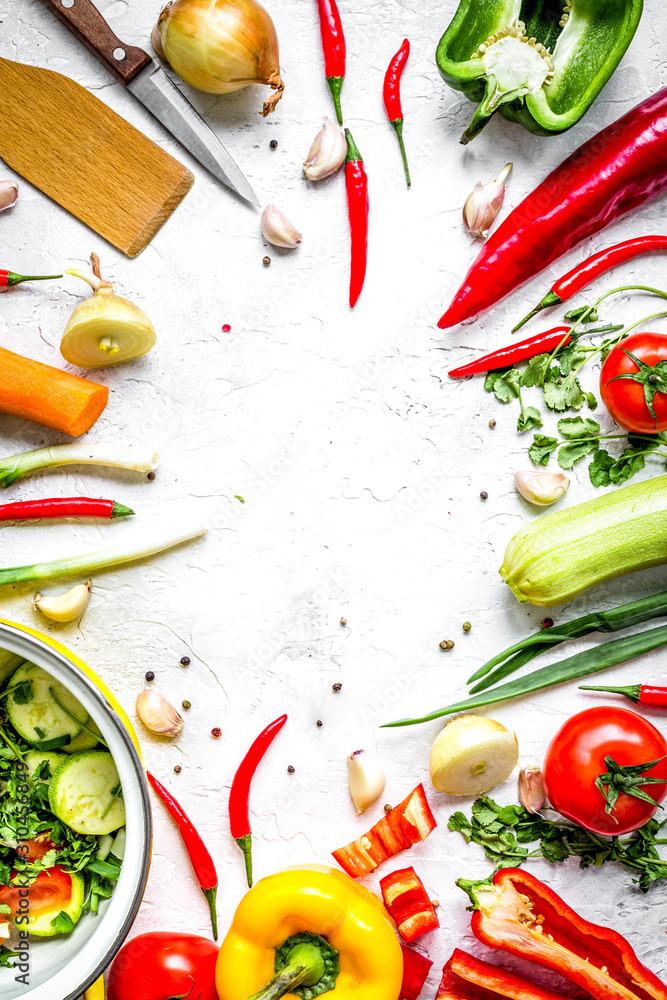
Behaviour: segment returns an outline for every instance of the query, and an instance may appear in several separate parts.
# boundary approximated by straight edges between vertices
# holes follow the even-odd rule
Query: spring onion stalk
[[[155,452],[141,451],[133,447],[111,444],[96,444],[75,443],[36,450],[0,459],[0,486],[6,488],[21,477],[42,469],[68,465],[97,465],[121,468],[142,473],[155,470],[159,463],[159,454]]]
[[[22,566],[0,569],[0,586],[38,579],[41,580],[92,572],[102,569],[148,558],[152,555],[203,535],[208,530],[208,526],[198,522],[190,526],[172,530],[171,535],[164,531],[150,535],[145,534],[130,543],[113,546],[75,556]]]
[[[580,652],[566,659],[544,667],[513,681],[440,709],[420,718],[406,719],[386,724],[382,728],[401,727],[429,722],[445,715],[462,712],[518,697],[568,681],[578,679],[622,663],[667,644],[667,624],[657,628],[611,641]]]
[[[595,612],[530,636],[512,645],[486,662],[468,680],[468,685],[480,680],[471,690],[471,695],[484,690],[501,680],[552,646],[570,639],[579,638],[594,632],[609,633],[621,630],[667,614],[667,590],[605,611]]]

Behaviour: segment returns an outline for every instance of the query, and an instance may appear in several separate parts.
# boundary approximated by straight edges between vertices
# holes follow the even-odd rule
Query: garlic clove
[[[16,203],[18,196],[18,184],[13,181],[0,181],[0,211],[11,207]]]
[[[365,750],[357,750],[348,757],[349,781],[350,793],[358,815],[364,812],[367,808],[378,800],[384,791],[386,781],[384,769],[378,759]]]
[[[530,470],[516,471],[514,475],[516,488],[523,497],[531,503],[542,506],[553,504],[561,498],[568,490],[570,483],[569,478],[562,473],[552,473],[544,471]]]
[[[88,579],[87,583],[75,586],[65,593],[55,597],[43,597],[41,593],[37,593],[33,599],[33,606],[48,618],[58,622],[70,622],[82,615],[88,604],[92,587],[92,580]]]
[[[507,163],[495,180],[483,185],[479,181],[466,201],[463,210],[463,219],[466,229],[474,236],[485,239],[503,204],[505,193],[505,181],[512,167],[512,163]]]
[[[544,806],[546,799],[546,795],[541,770],[538,766],[534,765],[520,770],[518,782],[519,792],[519,796],[521,803],[527,811],[532,814],[536,813]]]
[[[268,204],[261,215],[261,228],[262,234],[267,241],[275,246],[290,249],[294,248],[302,242],[302,236],[284,214],[274,204]]]
[[[348,148],[344,130],[340,125],[331,121],[327,116],[323,118],[324,125],[313,141],[306,159],[303,164],[304,173],[309,180],[314,181],[322,180],[336,173],[346,160]]]
[[[136,705],[137,715],[145,727],[153,733],[170,737],[174,737],[180,734],[183,726],[183,719],[177,711],[159,690],[148,686],[137,696]]]

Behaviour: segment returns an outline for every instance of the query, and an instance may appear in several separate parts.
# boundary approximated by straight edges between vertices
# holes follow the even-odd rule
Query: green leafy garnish
[[[61,911],[50,923],[57,934],[68,934],[74,929],[74,923],[69,914],[64,911]]]
[[[10,689],[14,702],[18,705],[24,705],[29,703],[33,700],[34,694],[33,681],[27,680],[17,684]]]

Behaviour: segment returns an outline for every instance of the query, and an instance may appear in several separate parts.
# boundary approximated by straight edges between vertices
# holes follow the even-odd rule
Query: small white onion
[[[434,741],[430,756],[430,777],[435,788],[450,795],[478,795],[491,789],[508,778],[518,761],[518,745],[516,736],[495,720],[480,716],[467,715],[455,718],[449,722]]]

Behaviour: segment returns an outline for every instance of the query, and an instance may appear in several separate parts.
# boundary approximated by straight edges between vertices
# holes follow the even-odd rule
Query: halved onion
[[[508,778],[518,761],[518,745],[516,736],[499,723],[486,717],[468,715],[455,718],[449,722],[434,741],[430,756],[430,777],[435,788],[450,795],[476,795],[486,792]]]

